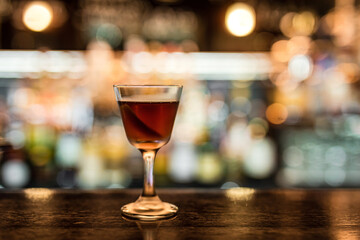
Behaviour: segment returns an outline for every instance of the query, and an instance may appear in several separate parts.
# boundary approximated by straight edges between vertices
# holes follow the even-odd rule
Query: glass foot
[[[122,215],[129,218],[134,219],[147,221],[152,220],[156,220],[170,218],[176,215],[177,211],[178,211],[178,207],[172,204],[166,202],[162,202],[158,196],[148,197],[140,196],[137,201],[124,205],[121,209]]]

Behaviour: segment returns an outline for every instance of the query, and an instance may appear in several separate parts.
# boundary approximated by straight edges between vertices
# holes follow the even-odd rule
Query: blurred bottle
[[[167,187],[169,186],[171,182],[170,177],[168,173],[169,164],[170,164],[169,152],[165,150],[168,148],[163,147],[160,152],[157,153],[156,160],[154,166],[154,172],[156,185],[160,187],[164,186]]]
[[[172,179],[177,182],[184,183],[189,183],[195,180],[196,175],[196,171],[198,168],[198,158],[195,146],[189,142],[175,142],[174,147],[171,153],[169,168],[168,172]]]
[[[13,188],[22,188],[28,186],[31,180],[31,169],[29,164],[26,160],[23,151],[20,149],[15,149],[7,142],[0,138],[0,163],[1,183],[0,187]]]
[[[25,150],[29,159],[30,163],[33,167],[34,174],[33,175],[32,183],[34,187],[56,187],[56,172],[54,160],[55,152],[55,147],[57,135],[55,129],[51,126],[40,124],[28,124],[25,131],[26,139]]]
[[[224,164],[219,154],[216,149],[215,149],[211,143],[205,143],[204,145],[200,146],[199,161],[197,171],[197,179],[199,183],[206,185],[218,185],[223,179],[225,171]]]
[[[101,148],[102,144],[100,140],[99,134],[101,131],[100,127],[94,126],[93,132],[91,136],[90,136],[84,141],[82,154],[77,165],[78,169],[79,169],[77,179],[79,186],[83,188],[91,188],[104,187],[107,185],[104,162],[101,153]]]
[[[129,144],[124,133],[124,130],[122,126],[118,124],[117,119],[115,123],[111,123],[107,122],[106,125],[100,135],[100,141],[103,143],[100,147],[101,154],[104,162],[104,167],[105,175],[107,176],[106,183],[108,188],[121,188],[128,187],[131,182],[131,176],[127,168],[124,166],[125,160],[129,153],[129,149],[128,148]]]
[[[34,166],[39,167],[43,167],[51,164],[54,157],[54,152],[56,141],[56,134],[55,130],[51,127],[47,125],[28,125],[26,134],[27,138],[26,149],[29,155],[30,161]]]
[[[82,140],[80,136],[75,133],[70,132],[68,133],[61,133],[58,138],[56,145],[56,152],[55,154],[56,164],[59,169],[57,174],[56,181],[59,186],[63,188],[72,188],[77,186],[76,177],[77,173],[77,169],[78,163],[82,155]]]

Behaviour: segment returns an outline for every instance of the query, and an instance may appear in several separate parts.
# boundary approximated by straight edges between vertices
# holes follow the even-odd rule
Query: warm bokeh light
[[[23,15],[23,22],[26,26],[28,28],[33,31],[38,32],[40,32],[46,29],[50,24],[52,20],[53,16],[52,9],[50,5],[48,3],[44,2],[40,2],[35,1],[37,2],[33,2],[26,6]]]
[[[288,112],[286,107],[282,104],[278,103],[273,103],[275,104],[271,104],[266,110],[266,117],[269,122],[273,124],[281,124],[285,122],[288,116]]]
[[[344,79],[346,83],[354,83],[358,81],[359,80],[360,70],[358,65],[354,63],[342,63],[337,66],[338,70],[344,74],[345,75],[345,79]]]
[[[279,26],[281,31],[285,36],[290,37],[294,36],[294,31],[292,25],[292,21],[296,13],[292,12],[288,12],[281,18]]]
[[[294,29],[298,36],[299,35],[310,35],[314,32],[316,25],[317,20],[315,15],[311,12],[307,11],[304,11],[294,16],[294,17],[292,20],[292,24]]]
[[[290,58],[290,54],[288,50],[288,40],[279,40],[272,45],[271,50],[271,56],[275,61],[282,62],[287,62]]]
[[[254,30],[256,22],[256,18],[254,9],[250,6],[246,4],[241,3],[237,3],[231,6],[230,6],[228,10],[227,9],[226,20],[226,24],[227,28],[231,34],[232,34],[239,37],[247,36],[248,35]]]
[[[287,44],[287,48],[291,56],[298,54],[308,54],[311,46],[312,42],[311,38],[306,36],[296,36],[289,39],[289,40]]]
[[[279,25],[280,29],[284,35],[288,37],[299,36],[307,36],[311,35],[314,31],[316,27],[317,23],[317,19],[315,15],[311,12],[307,11],[299,13],[289,12],[282,17]]]

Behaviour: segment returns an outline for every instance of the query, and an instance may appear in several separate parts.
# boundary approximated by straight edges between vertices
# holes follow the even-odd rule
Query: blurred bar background
[[[155,165],[156,185],[160,187],[206,187],[227,188],[241,186],[264,188],[287,187],[360,187],[360,87],[359,83],[360,39],[360,2],[353,0],[319,0],[315,1],[249,0],[240,1],[210,0],[82,0],[48,1],[0,0],[0,184],[6,188],[43,187],[59,188],[137,188],[142,186],[142,160],[138,151],[127,142],[112,87],[113,84],[184,84],[184,90],[171,141],[158,154]]]

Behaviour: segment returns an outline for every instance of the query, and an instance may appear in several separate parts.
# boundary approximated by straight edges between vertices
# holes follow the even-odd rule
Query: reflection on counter
[[[231,188],[226,190],[225,195],[232,201],[237,202],[244,201],[250,201],[255,193],[255,189],[249,188],[243,188],[237,187],[239,188]]]

